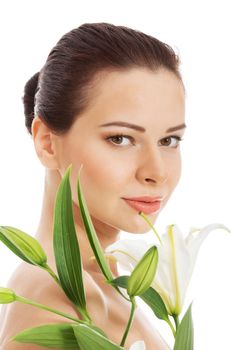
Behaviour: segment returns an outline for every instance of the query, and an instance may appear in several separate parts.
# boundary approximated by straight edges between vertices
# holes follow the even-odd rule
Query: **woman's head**
[[[150,228],[139,215],[138,211],[129,206],[123,198],[146,196],[163,196],[161,207],[163,209],[179,180],[181,171],[181,163],[178,137],[182,136],[183,130],[168,130],[184,124],[184,89],[178,69],[178,58],[170,48],[156,39],[130,29],[101,23],[102,24],[86,24],[65,35],[51,52],[40,74],[38,91],[36,95],[35,116],[32,125],[32,132],[39,157],[46,168],[58,171],[62,177],[69,164],[74,164],[71,177],[72,199],[78,206],[76,183],[79,167],[84,164],[81,176],[82,186],[89,210],[95,223],[101,227],[106,225],[129,232],[147,232]],[[121,126],[103,126],[117,121],[137,125],[138,130]],[[153,221],[159,212],[151,214]],[[32,91],[36,85],[31,79]],[[128,135],[123,137],[114,137],[119,134]],[[25,94],[24,100],[29,99],[29,94]]]
[[[67,132],[77,117],[92,104],[92,98],[95,93],[95,85],[98,81],[98,77],[102,72],[115,71],[123,71],[135,67],[141,67],[156,71],[161,68],[165,68],[173,73],[182,81],[179,70],[179,58],[175,53],[170,46],[151,36],[124,26],[117,26],[107,23],[87,23],[69,32],[63,36],[49,54],[45,64],[40,72],[36,73],[28,82],[25,87],[24,101],[25,111],[25,124],[30,134],[31,132],[31,124],[35,115],[39,115],[45,124],[58,135]]]

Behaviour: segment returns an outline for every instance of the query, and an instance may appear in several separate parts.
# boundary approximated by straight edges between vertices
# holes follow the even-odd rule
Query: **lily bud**
[[[47,261],[47,257],[43,249],[37,240],[31,236],[16,228],[8,226],[0,226],[0,240],[14,253],[19,257],[25,261],[29,263],[34,265],[45,266]]]
[[[16,296],[14,292],[14,291],[8,288],[0,287],[0,304],[7,304],[15,301],[16,300]]]
[[[145,292],[150,286],[155,276],[158,260],[158,254],[157,247],[155,246],[150,247],[138,263],[132,272],[131,275],[128,280],[128,284],[127,291],[129,296],[131,297],[139,295]]]

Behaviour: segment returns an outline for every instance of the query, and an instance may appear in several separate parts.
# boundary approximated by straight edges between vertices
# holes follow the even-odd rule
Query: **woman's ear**
[[[52,133],[52,132],[38,116],[36,116],[33,120],[31,128],[34,144],[37,155],[41,162],[46,168],[53,169],[58,169],[59,167],[59,161],[56,150],[56,143],[55,141],[56,135]]]

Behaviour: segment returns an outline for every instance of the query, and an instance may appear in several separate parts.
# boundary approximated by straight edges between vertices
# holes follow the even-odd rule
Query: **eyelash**
[[[106,137],[106,140],[108,140],[108,142],[111,142],[116,146],[122,147],[124,147],[115,143],[109,140],[117,137],[122,137],[127,138],[132,141],[133,143],[134,139],[132,136],[126,135],[119,133],[121,134],[117,134],[110,136]],[[183,139],[179,136],[175,135],[171,135],[171,136],[166,137],[161,140],[163,140],[167,139],[172,138],[176,139],[178,142],[176,146],[172,147],[169,146],[169,148],[176,148],[180,145],[179,144]]]

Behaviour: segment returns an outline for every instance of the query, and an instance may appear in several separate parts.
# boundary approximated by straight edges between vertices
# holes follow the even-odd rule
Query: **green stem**
[[[115,288],[118,293],[126,300],[130,302],[131,302],[131,300],[127,298],[117,286],[113,286],[111,283],[111,280],[108,280],[104,281],[108,284],[109,284]]]
[[[130,299],[132,300],[131,301],[132,305],[130,315],[127,326],[122,339],[120,345],[120,346],[124,346],[126,338],[128,334],[130,327],[132,323],[135,310],[137,306],[136,302],[135,301],[134,297]]]
[[[148,218],[143,212],[139,212],[139,215],[142,216],[152,229],[156,235],[158,239],[162,246],[162,242],[159,235],[152,224]]]
[[[170,327],[172,331],[174,338],[176,336],[176,332],[173,325],[170,320],[169,317],[167,321],[166,319],[166,321]]]
[[[34,306],[47,311],[54,313],[69,319],[79,323],[86,324],[88,323],[85,321],[80,320],[70,315],[51,308],[46,306],[47,305],[40,304],[28,299],[21,296],[16,295],[16,301],[18,301],[22,303]]]
[[[76,305],[77,310],[82,316],[82,317],[86,323],[91,324],[92,322],[92,321],[88,313],[87,314],[87,310],[82,309],[77,306]]]
[[[49,265],[45,264],[42,268],[46,270],[52,277],[59,286],[61,287],[61,284],[58,278],[51,268],[50,269]]]
[[[178,328],[180,323],[179,318],[179,316],[175,314],[172,315],[172,316],[175,322],[176,328],[176,332]]]

